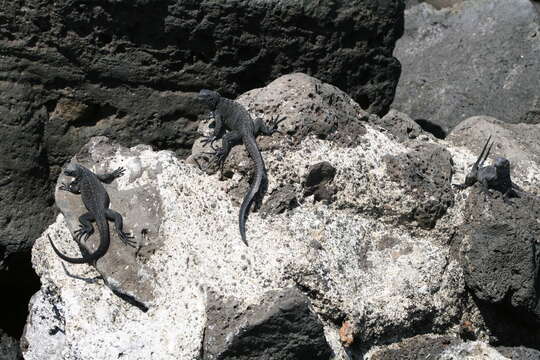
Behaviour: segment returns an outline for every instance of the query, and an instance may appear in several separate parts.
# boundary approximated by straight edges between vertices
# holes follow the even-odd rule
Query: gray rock
[[[439,359],[439,355],[451,346],[460,343],[460,339],[450,336],[419,335],[411,338],[406,339],[400,342],[386,346],[382,346],[372,350],[365,358],[367,360],[406,360],[429,359]]]
[[[515,360],[536,360],[540,359],[540,351],[528,348],[522,347],[497,347],[496,349],[504,356],[510,359]]]
[[[237,0],[220,3],[213,1],[108,0],[101,3],[75,3],[65,0],[53,3],[31,0],[23,5],[12,2],[2,3],[0,27],[0,81],[0,125],[3,136],[0,145],[0,197],[5,204],[0,211],[0,228],[3,234],[0,244],[0,261],[13,252],[29,250],[34,240],[54,218],[52,190],[60,168],[93,136],[107,136],[128,146],[142,143],[174,151],[181,156],[187,156],[195,139],[199,115],[203,110],[190,93],[204,87],[216,89],[231,97],[261,86],[284,74],[297,71],[309,72],[350,92],[361,105],[376,113],[386,112],[392,100],[400,71],[399,62],[391,56],[395,43],[403,31],[403,3],[385,0],[374,3],[370,0],[330,3],[321,0],[309,3],[282,1]]]
[[[509,358],[505,357],[494,348],[486,343],[480,342],[465,342],[450,347],[443,352],[438,359],[443,360],[481,360],[485,359],[496,360],[509,360]]]
[[[371,122],[386,130],[400,141],[406,141],[410,139],[415,139],[423,133],[422,127],[405,114],[397,111],[395,109],[391,109],[388,114],[381,118],[377,117],[370,117]]]
[[[457,338],[452,336],[444,336],[428,334],[413,337],[394,344],[378,347],[366,354],[364,360],[414,360],[427,359],[450,360],[481,360],[485,359],[496,360],[509,360],[507,359],[520,360],[539,359],[540,352],[533,349],[522,347],[493,347],[485,343],[477,341],[464,342]]]
[[[256,117],[262,115],[268,119],[273,115],[285,116],[286,120],[280,125],[281,129],[298,141],[310,135],[314,135],[322,139],[328,139],[344,146],[356,146],[365,132],[363,121],[368,120],[368,115],[348,94],[336,87],[311,76],[300,73],[295,73],[280,77],[263,88],[251,90],[239,97],[238,101],[242,104]]]
[[[402,64],[402,75],[396,91],[396,96],[392,107],[406,113],[414,119],[426,119],[441,126],[446,130],[450,130],[466,118],[477,115],[490,115],[510,124],[530,118],[532,114],[539,110],[537,91],[540,80],[540,15],[536,12],[532,2],[528,0],[509,1],[505,0],[469,0],[454,8],[438,10],[424,3],[405,11],[405,33],[396,45],[394,54]]]
[[[487,303],[500,306],[514,313],[519,322],[540,323],[540,294],[537,289],[537,281],[540,269],[539,263],[540,253],[538,242],[540,235],[540,198],[521,192],[521,197],[513,199],[511,204],[504,203],[501,193],[496,192],[487,196],[480,192],[477,185],[470,190],[466,203],[464,217],[466,221],[462,230],[464,239],[461,246],[462,260],[466,284],[476,298]]]
[[[429,229],[435,226],[437,220],[443,216],[448,208],[453,205],[453,194],[451,183],[453,172],[453,163],[451,155],[446,149],[434,144],[420,144],[415,146],[411,152],[394,156],[386,155],[384,159],[386,163],[390,180],[400,184],[416,198],[415,207],[407,214],[400,219],[401,222],[413,222],[418,226]]]
[[[207,321],[204,338],[202,359],[208,360],[217,359],[229,360],[252,359],[270,360],[287,359],[330,359],[332,352],[325,338],[323,326],[315,314],[310,311],[308,299],[296,289],[287,289],[280,291],[273,291],[264,295],[260,304],[248,308],[240,313],[241,304],[238,300],[232,299],[215,298],[211,292],[207,304]]]
[[[419,4],[424,3],[429,4],[438,9],[455,6],[456,4],[460,4],[464,2],[466,0],[405,0],[406,5],[406,9]]]

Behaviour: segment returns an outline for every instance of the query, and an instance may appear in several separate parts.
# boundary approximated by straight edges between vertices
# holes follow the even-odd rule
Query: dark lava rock
[[[440,125],[446,132],[468,117],[476,115],[489,115],[512,124],[522,120],[535,121],[533,115],[539,108],[537,93],[540,82],[540,16],[530,0],[469,0],[456,7],[438,10],[424,3],[413,7],[405,11],[405,33],[396,45],[395,55],[401,62],[403,70],[392,107],[406,113],[414,119],[425,119]]]
[[[249,359],[272,360],[310,360],[315,359],[319,360],[330,359],[333,353],[326,340],[322,325],[316,315],[310,311],[308,299],[294,288],[281,291],[271,291],[266,294],[259,305],[249,306],[244,312],[239,312],[239,305],[236,299],[226,299],[216,296],[213,292],[209,293],[207,309],[207,325],[205,329],[202,359],[245,360]]]
[[[451,185],[451,181],[453,173],[453,162],[450,153],[444,148],[435,144],[426,143],[415,146],[411,152],[395,156],[387,155],[383,157],[386,163],[388,175],[392,181],[398,182],[408,189],[408,193],[416,198],[416,205],[411,211],[406,218],[402,219],[403,222],[414,222],[420,227],[429,229],[435,226],[437,220],[445,214],[447,209],[453,205],[453,191]]]
[[[384,117],[380,118],[371,116],[369,121],[381,127],[396,137],[397,141],[403,142],[408,140],[417,138],[423,131],[421,126],[407,115],[392,109]]]
[[[295,190],[292,185],[285,185],[275,190],[269,195],[264,203],[261,207],[260,212],[264,214],[279,214],[292,209],[299,205]]]
[[[23,360],[23,358],[17,341],[6,334],[0,329],[0,359],[5,360]]]
[[[434,336],[427,336],[422,335],[403,340],[397,344],[393,344],[376,351],[370,358],[372,360],[409,360],[432,359],[438,359],[439,355],[451,346],[460,343],[459,339],[449,336],[442,336],[438,337]]]
[[[205,87],[219,90],[226,96],[233,97],[249,89],[260,87],[283,74],[298,71],[310,73],[347,91],[363,106],[378,114],[385,114],[391,102],[400,72],[400,64],[392,55],[395,42],[403,33],[403,2],[393,0],[338,2],[321,0],[305,2],[238,0],[223,2],[192,0],[156,0],[54,1],[4,1],[0,10],[0,120],[0,199],[3,205],[0,210],[0,260],[11,253],[28,249],[54,215],[52,189],[61,166],[93,136],[104,135],[127,146],[143,143],[174,151],[181,156],[187,156],[195,139],[199,116],[204,110],[191,93]]]
[[[461,258],[466,284],[475,297],[482,302],[496,306],[500,309],[514,315],[514,321],[538,325],[540,321],[540,293],[538,289],[538,281],[540,266],[540,198],[521,192],[521,197],[511,199],[512,203],[508,204],[503,201],[501,193],[495,192],[487,196],[479,191],[479,186],[474,186],[470,190],[466,203],[464,217],[466,224],[462,229],[464,237],[461,246]]]
[[[304,196],[309,196],[314,195],[314,201],[324,201],[328,203],[332,202],[337,191],[336,187],[330,185],[336,174],[337,170],[328,162],[324,161],[310,166],[304,184],[305,189]]]

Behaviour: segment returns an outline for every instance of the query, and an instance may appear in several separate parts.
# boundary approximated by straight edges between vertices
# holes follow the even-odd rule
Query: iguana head
[[[82,169],[81,168],[78,164],[73,163],[69,163],[65,168],[64,170],[64,174],[67,176],[76,177],[80,174]]]
[[[495,160],[494,165],[496,169],[497,173],[497,174],[502,175],[510,174],[510,163],[508,159],[501,157],[497,157]]]
[[[219,93],[211,90],[205,89],[201,89],[198,95],[198,98],[209,107],[211,111],[215,110],[219,102],[220,98],[221,97]]]

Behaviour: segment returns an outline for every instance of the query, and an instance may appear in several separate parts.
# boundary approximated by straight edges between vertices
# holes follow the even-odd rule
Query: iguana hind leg
[[[75,179],[68,184],[62,183],[58,189],[60,190],[69,192],[75,194],[80,194],[80,187],[79,180]]]
[[[488,197],[491,197],[491,192],[490,194],[489,187],[487,181],[488,180],[483,179],[479,181],[480,187],[480,192],[484,194],[484,200],[487,200]]]
[[[107,209],[105,214],[107,219],[114,221],[115,229],[121,241],[126,245],[130,246],[135,247],[136,243],[133,239],[133,238],[130,234],[123,231],[123,220],[121,215],[117,212],[111,209]]]
[[[268,127],[264,122],[262,118],[256,118],[254,121],[255,134],[259,134],[259,133],[264,135],[269,136],[276,132],[282,134],[278,129],[279,124],[284,121],[286,117],[279,118],[278,116],[273,116],[270,121],[270,123]]]
[[[91,222],[95,221],[94,217],[91,213],[87,212],[88,213],[85,213],[79,217],[80,227],[79,229],[75,231],[75,240],[79,243],[81,239],[84,243],[94,232],[94,228]]]

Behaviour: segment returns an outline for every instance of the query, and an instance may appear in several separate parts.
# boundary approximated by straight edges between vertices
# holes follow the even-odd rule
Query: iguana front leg
[[[480,187],[480,192],[484,194],[484,200],[486,200],[486,197],[490,197],[491,195],[488,184],[486,179],[484,179],[479,181]]]
[[[117,168],[117,169],[110,173],[102,174],[96,174],[97,178],[101,181],[108,184],[112,182],[115,179],[122,176],[126,170],[122,167]]]
[[[222,139],[222,147],[215,150],[214,154],[218,162],[221,175],[223,174],[224,163],[229,154],[232,147],[234,145],[240,141],[242,137],[241,133],[236,131],[232,131],[225,134]]]
[[[205,146],[209,144],[213,150],[216,150],[213,145],[214,142],[223,136],[224,132],[224,129],[222,117],[219,113],[215,113],[215,125],[212,136],[204,136],[202,142],[203,145]]]
[[[520,197],[518,193],[513,188],[509,188],[503,195],[503,200],[506,204],[510,204],[514,203],[510,200],[510,198],[515,197],[519,198]]]
[[[64,191],[70,192],[74,194],[80,194],[80,186],[79,181],[81,180],[76,178],[71,182],[69,184],[61,183],[60,187],[57,189]]]

